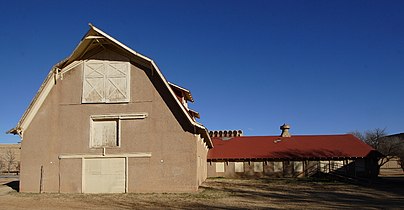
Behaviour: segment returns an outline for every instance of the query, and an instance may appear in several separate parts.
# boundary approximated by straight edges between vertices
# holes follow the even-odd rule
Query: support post
[[[39,193],[42,193],[43,191],[43,165],[41,165],[40,170],[40,186]]]

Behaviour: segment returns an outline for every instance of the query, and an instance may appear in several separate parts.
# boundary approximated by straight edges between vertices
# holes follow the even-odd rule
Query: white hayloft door
[[[130,98],[130,72],[129,68],[130,66],[128,62],[112,61],[89,60],[89,61],[84,62],[83,91],[82,96],[82,103],[108,103],[129,102]]]

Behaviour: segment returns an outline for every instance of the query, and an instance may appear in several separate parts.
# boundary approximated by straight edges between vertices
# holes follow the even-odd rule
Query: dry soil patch
[[[296,179],[257,179],[253,180],[227,179],[208,179],[197,193],[168,193],[156,194],[152,193],[142,194],[68,194],[46,193],[42,194],[28,193],[20,193],[13,191],[0,195],[1,209],[102,209],[154,209],[158,208],[179,209],[252,209],[266,209],[270,208],[279,209],[341,209],[348,208],[371,209],[402,209],[404,205],[404,197],[403,192],[404,176],[390,179],[382,178],[375,182],[364,185],[357,185],[324,180]],[[1,180],[2,188],[10,180]]]

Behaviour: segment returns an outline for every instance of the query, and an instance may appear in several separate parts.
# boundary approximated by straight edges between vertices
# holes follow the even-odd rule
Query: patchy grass
[[[0,196],[1,208],[6,209],[128,209],[153,209],[158,208],[179,209],[244,209],[249,208],[260,209],[275,208],[273,209],[293,208],[315,209],[346,208],[375,209],[402,209],[404,205],[404,188],[404,177],[388,178],[384,177],[371,185],[362,186],[343,183],[325,179],[255,179],[251,180],[245,179],[225,179],[221,178],[209,179],[201,186],[198,192],[192,193],[152,193],[138,194],[134,193],[122,194],[68,194],[46,193],[42,194],[28,193],[18,193],[11,190],[7,193]],[[4,184],[0,189],[8,187]]]

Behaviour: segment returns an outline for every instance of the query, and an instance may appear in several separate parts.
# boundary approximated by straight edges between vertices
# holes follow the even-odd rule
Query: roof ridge
[[[267,136],[261,135],[263,136],[259,135],[247,136],[246,135],[242,136],[236,136],[239,137],[245,138],[252,137],[274,137],[285,138],[302,137],[307,137],[324,136],[355,136],[351,134],[322,134],[324,135],[320,134],[311,135],[307,134],[303,134],[305,135],[293,135],[290,137],[282,137],[278,135],[265,135]],[[212,137],[215,138],[221,138],[219,137]]]

